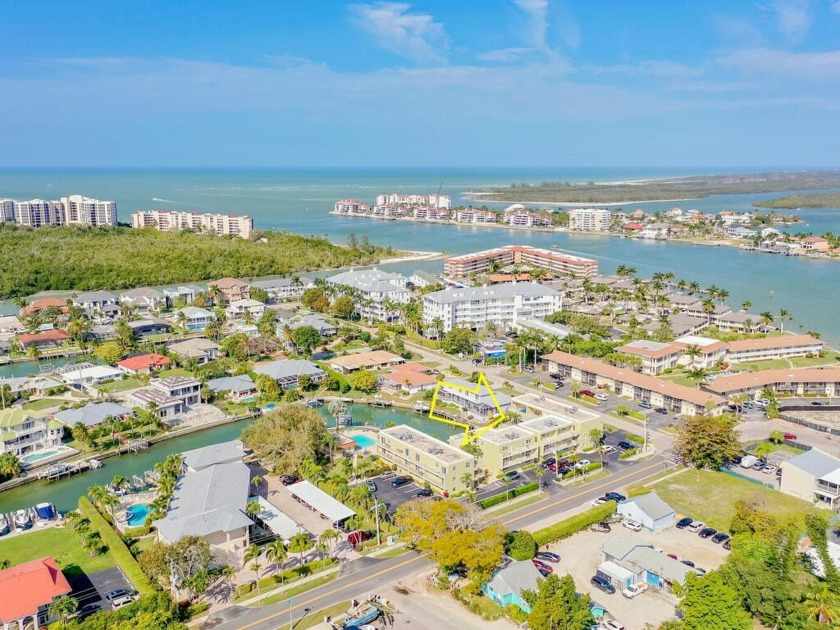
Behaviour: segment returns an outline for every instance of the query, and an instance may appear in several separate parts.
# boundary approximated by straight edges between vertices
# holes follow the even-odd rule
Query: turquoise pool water
[[[352,438],[357,444],[361,448],[370,447],[375,445],[375,441],[370,437],[366,435],[357,435]]]
[[[145,524],[151,509],[150,504],[138,504],[128,508],[126,511],[127,515],[127,524],[131,527],[140,527]]]
[[[42,452],[24,456],[21,458],[24,463],[33,463],[59,454],[59,451],[55,450],[51,450]]]

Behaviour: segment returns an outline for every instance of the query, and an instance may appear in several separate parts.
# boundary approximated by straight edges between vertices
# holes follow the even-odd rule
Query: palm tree
[[[284,544],[281,540],[274,540],[266,545],[265,551],[266,559],[276,565],[275,573],[282,571],[282,564],[287,557],[287,550]],[[337,531],[332,529],[328,530],[329,531]],[[282,573],[281,575],[281,585],[282,583]]]
[[[303,563],[303,554],[312,547],[312,542],[308,534],[303,532],[297,532],[290,540],[289,551],[293,553],[300,553],[300,559],[299,559],[301,566]]]
[[[228,589],[229,593],[233,594],[233,579],[236,574],[236,569],[230,565],[226,565],[222,568],[221,573],[222,577],[224,578],[228,585]]]
[[[704,313],[706,313],[709,323],[711,323],[712,315],[714,314],[716,307],[712,298],[706,298],[702,303],[702,309]]]
[[[334,541],[341,539],[341,535],[336,529],[330,528],[323,531],[320,536],[319,540],[323,543],[327,544],[331,551],[334,545]]]
[[[761,323],[763,324],[765,333],[769,331],[769,326],[774,320],[773,314],[769,311],[763,311],[760,315]]]
[[[112,522],[115,522],[115,509],[121,506],[122,502],[118,496],[114,493],[106,490],[106,494],[101,499],[101,506],[108,509],[111,516]]]
[[[834,595],[829,591],[827,586],[823,586],[822,591],[810,593],[806,598],[805,603],[811,617],[816,619],[819,623],[828,624],[836,624],[840,616],[835,608],[837,601]]]
[[[246,550],[244,556],[244,561],[247,562],[252,561],[250,567],[254,572],[255,576],[256,590],[259,595],[259,570],[262,566],[259,560],[263,550],[256,544],[251,544]]]
[[[748,300],[744,300],[741,304],[741,309],[744,311],[748,311],[750,307],[751,309],[752,303]]]
[[[571,393],[573,398],[578,398],[580,397],[581,385],[578,381],[572,381],[571,386]]]
[[[255,520],[257,514],[259,514],[261,510],[260,504],[256,501],[249,501],[246,506],[246,510],[245,511],[247,516],[248,516],[253,520]]]
[[[686,355],[690,358],[690,368],[693,368],[695,365],[696,358],[702,354],[702,350],[698,344],[692,344],[687,346],[685,350]]]
[[[104,497],[108,492],[104,486],[98,485],[93,485],[88,490],[88,496],[92,503],[97,506],[101,506],[101,503]]]
[[[101,538],[98,532],[92,532],[86,536],[83,542],[83,547],[88,552],[91,557],[95,557],[102,549],[102,543]]]
[[[780,328],[780,332],[784,334],[784,324],[786,319],[791,319],[789,312],[781,308],[779,315],[779,319],[781,324]]]
[[[121,490],[129,485],[129,480],[125,477],[121,475],[117,474],[112,479],[110,484],[111,488],[117,490]]]
[[[263,477],[259,475],[256,475],[252,478],[251,483],[256,491],[257,490],[258,490],[261,485],[262,485],[264,481]]]
[[[48,610],[50,617],[59,617],[62,628],[65,628],[68,619],[78,608],[78,600],[69,596],[60,596],[49,604]]]

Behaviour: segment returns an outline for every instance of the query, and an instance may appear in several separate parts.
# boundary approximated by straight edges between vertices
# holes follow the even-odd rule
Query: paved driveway
[[[371,479],[376,483],[377,489],[374,495],[379,501],[387,505],[387,510],[388,514],[394,514],[399,507],[404,503],[415,498],[421,488],[418,484],[413,482],[404,485],[398,488],[393,488],[390,483],[396,476],[389,476],[384,479],[381,475]]]
[[[93,573],[82,575],[68,581],[73,589],[72,596],[78,600],[80,608],[88,604],[99,603],[104,611],[110,608],[110,604],[105,601],[105,594],[118,589],[133,590],[133,586],[118,567],[114,567]]]

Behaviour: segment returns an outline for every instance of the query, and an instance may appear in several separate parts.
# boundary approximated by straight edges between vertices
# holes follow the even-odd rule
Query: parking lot
[[[121,589],[132,592],[134,588],[119,568],[114,567],[89,574],[84,574],[72,577],[68,580],[73,590],[71,596],[77,599],[80,609],[90,604],[99,604],[102,610],[108,610],[112,607],[105,599],[105,595],[109,592]]]
[[[370,479],[376,483],[377,489],[374,495],[378,500],[386,505],[388,514],[394,514],[400,505],[410,500],[417,498],[417,494],[422,487],[414,482],[409,483],[398,488],[392,488],[391,483],[397,475],[385,473],[385,474]]]
[[[657,533],[644,530],[634,533],[617,523],[612,525],[612,532],[607,534],[596,533],[586,530],[564,540],[549,545],[545,548],[560,555],[562,561],[551,566],[557,574],[571,574],[579,591],[589,593],[593,600],[603,605],[611,616],[624,625],[627,630],[644,630],[646,622],[656,626],[667,619],[673,619],[677,598],[671,594],[650,589],[634,599],[628,599],[618,592],[609,595],[591,585],[590,580],[601,561],[601,547],[610,536],[632,537],[641,544],[649,544],[664,554],[675,553],[680,560],[686,559],[694,562],[696,566],[708,570],[716,569],[723,563],[728,552],[719,545],[690,532],[673,528]]]

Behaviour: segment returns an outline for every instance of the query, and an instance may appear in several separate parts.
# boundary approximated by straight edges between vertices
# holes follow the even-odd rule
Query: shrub
[[[538,482],[531,482],[512,489],[507,493],[499,494],[484,500],[479,503],[479,505],[483,510],[493,506],[504,502],[509,498],[514,498],[523,494],[537,490],[539,486]]]
[[[619,459],[626,459],[634,455],[638,452],[638,448],[632,448],[622,452],[619,456]]]
[[[643,444],[644,442],[644,437],[638,435],[633,433],[626,433],[626,439],[637,443]]]
[[[653,491],[651,488],[643,485],[637,487],[629,489],[628,493],[628,497],[633,497],[647,494]]]
[[[519,561],[532,559],[535,555],[537,551],[537,544],[530,532],[523,530],[519,530],[509,536],[508,547],[508,553],[513,559]]]
[[[603,504],[542,529],[534,533],[533,536],[537,544],[541,546],[570,536],[586,528],[595,523],[602,521],[614,513],[617,505],[615,501],[609,501]]]
[[[577,469],[569,471],[563,475],[563,479],[569,479],[574,477],[579,474],[581,470],[585,472],[590,472],[601,468],[602,466],[601,462],[592,462],[585,467],[583,469]]]
[[[528,614],[521,610],[518,605],[512,604],[506,605],[505,611],[507,615],[514,623],[521,624],[525,623],[528,619]]]
[[[184,620],[188,620],[201,614],[207,611],[210,606],[209,602],[200,602],[188,606],[182,610],[182,617]]]

